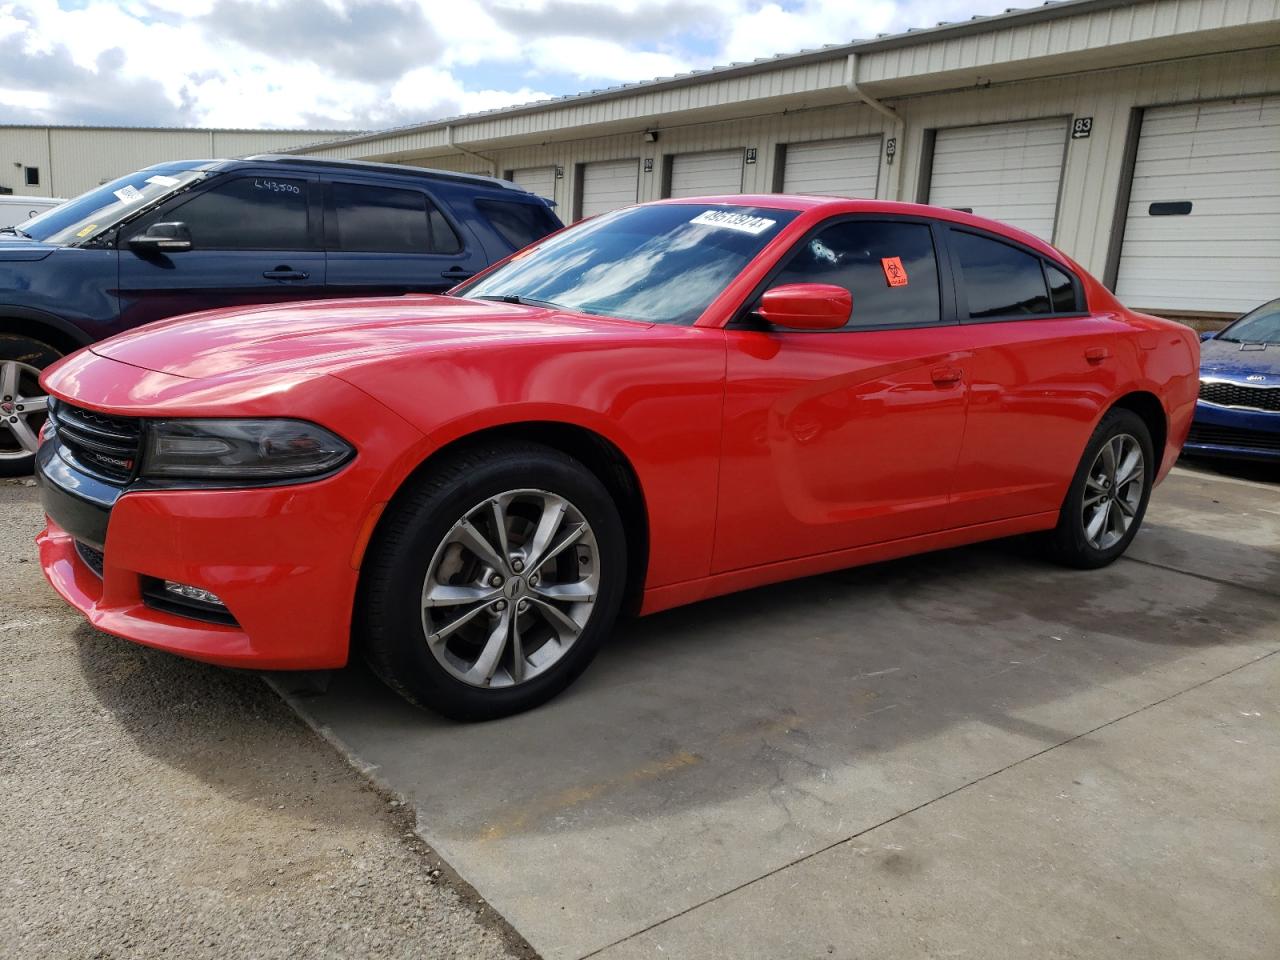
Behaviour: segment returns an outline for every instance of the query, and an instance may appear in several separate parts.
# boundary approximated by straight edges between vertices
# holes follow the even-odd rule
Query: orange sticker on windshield
[[[889,287],[896,287],[908,285],[909,281],[907,273],[899,257],[882,257],[882,267]]]

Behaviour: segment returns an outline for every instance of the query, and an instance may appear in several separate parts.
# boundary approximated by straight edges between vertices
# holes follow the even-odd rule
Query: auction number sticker
[[[255,178],[253,182],[256,189],[274,193],[301,194],[301,188],[296,184],[283,181],[259,179]]]
[[[131,185],[127,185],[120,189],[113,191],[114,195],[122,202],[127,203],[132,203],[140,201],[144,196],[138,189]]]
[[[748,214],[726,211],[708,210],[689,221],[694,224],[737,231],[758,236],[776,225],[777,221]]]

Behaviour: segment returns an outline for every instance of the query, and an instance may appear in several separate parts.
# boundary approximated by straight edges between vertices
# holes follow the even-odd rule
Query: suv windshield
[[[760,207],[713,204],[668,204],[628,208],[590,220],[555,236],[484,277],[455,291],[459,297],[526,300],[592,314],[666,324],[691,324],[740,271],[798,214],[794,211]]]
[[[138,171],[93,189],[21,224],[21,233],[33,240],[65,244],[82,241],[117,222],[126,215],[166,196],[206,176],[208,171],[192,168],[196,164],[168,164]]]
[[[1280,298],[1262,305],[1239,319],[1217,335],[1215,339],[1231,342],[1240,342],[1274,344],[1280,344]]]

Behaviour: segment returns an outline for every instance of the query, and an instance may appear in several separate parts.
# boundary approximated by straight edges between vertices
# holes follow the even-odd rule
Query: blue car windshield
[[[1231,342],[1238,342],[1280,344],[1280,298],[1267,303],[1240,318],[1216,336],[1215,339]]]
[[[556,235],[480,279],[455,291],[458,296],[552,305],[584,313],[662,324],[691,324],[757,254],[797,215],[797,211],[725,204],[668,204],[628,208],[593,219]]]
[[[205,177],[208,171],[194,168],[197,164],[167,164],[138,171],[88,191],[19,225],[21,234],[34,240],[62,244],[72,244],[84,241],[113,225],[129,214]]]

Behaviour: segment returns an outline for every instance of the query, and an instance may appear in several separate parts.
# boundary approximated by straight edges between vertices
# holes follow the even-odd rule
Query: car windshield
[[[1280,298],[1263,305],[1240,318],[1216,336],[1215,339],[1231,342],[1240,342],[1274,344],[1280,344]]]
[[[740,271],[798,214],[794,211],[760,207],[713,204],[666,204],[629,208],[601,216],[556,235],[488,275],[456,291],[461,296],[548,304],[586,313],[662,324],[691,324]]]
[[[164,197],[206,176],[207,170],[191,169],[192,165],[167,164],[138,171],[93,189],[21,224],[19,228],[22,235],[34,240],[65,244],[78,243],[111,226],[130,213]]]

